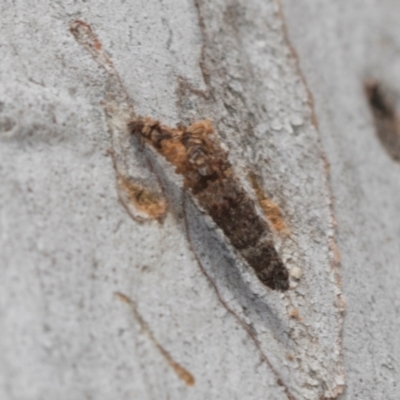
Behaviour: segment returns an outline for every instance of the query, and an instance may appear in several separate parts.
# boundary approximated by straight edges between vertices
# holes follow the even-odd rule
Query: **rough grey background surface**
[[[400,369],[400,342],[397,334],[399,330],[400,300],[399,282],[400,236],[400,165],[391,160],[376,136],[366,101],[363,95],[363,80],[370,75],[388,85],[399,95],[400,91],[400,37],[399,33],[400,4],[395,1],[380,1],[322,2],[318,4],[307,2],[301,6],[296,1],[284,0],[284,9],[290,36],[298,52],[301,66],[313,94],[324,147],[331,165],[331,185],[335,197],[334,210],[337,221],[338,243],[342,255],[341,268],[342,282],[347,305],[344,321],[343,340],[344,361],[347,378],[346,399],[397,399],[400,392],[398,380]]]
[[[362,88],[363,77],[371,73],[400,91],[397,1],[282,2],[289,37],[307,82],[305,86],[284,36],[278,4],[271,2],[198,2],[198,7],[190,1],[76,2],[2,1],[0,5],[0,264],[1,268],[0,313],[0,399],[132,399],[205,399],[259,399],[316,398],[329,391],[320,382],[340,385],[341,313],[329,240],[333,238],[332,204],[341,259],[342,290],[347,302],[344,318],[343,349],[346,388],[342,398],[395,399],[399,362],[398,320],[400,167],[389,159],[376,138]],[[214,119],[240,173],[247,166],[259,168],[269,195],[283,207],[297,243],[283,241],[280,245],[288,263],[301,266],[305,274],[296,289],[284,297],[264,290],[237,264],[231,275],[215,268],[216,254],[227,252],[220,263],[228,267],[235,262],[209,223],[195,209],[191,214],[192,235],[191,245],[180,213],[169,213],[161,226],[158,222],[135,223],[118,202],[114,172],[109,153],[110,139],[100,102],[104,99],[106,74],[76,42],[69,31],[69,24],[79,18],[89,23],[100,38],[133,101],[137,113],[158,118],[171,125],[182,120],[210,117]],[[131,297],[159,343],[197,379],[193,388],[178,379],[127,307],[113,295],[117,290]],[[290,304],[294,304],[319,342],[314,346],[302,336],[313,355],[304,353],[298,363],[283,365],[286,348],[298,355],[296,322],[289,318]],[[179,89],[178,75],[198,90],[207,90],[199,61],[204,59],[218,78],[210,84],[218,101],[208,104]],[[314,128],[306,88],[313,94],[319,129]],[[314,372],[303,368],[315,359],[317,382],[303,380]],[[331,167],[328,177],[320,157],[324,152]],[[196,257],[201,259],[212,280],[205,279]],[[248,118],[254,136],[243,136]],[[276,320],[285,322],[287,328],[271,328]],[[330,355],[324,342],[334,344]],[[232,20],[242,23],[231,31]],[[249,334],[249,326],[256,334],[257,342]],[[205,36],[209,46],[201,52]],[[198,11],[207,19],[202,26]],[[233,118],[223,113],[233,109]],[[256,108],[265,101],[266,110]]]

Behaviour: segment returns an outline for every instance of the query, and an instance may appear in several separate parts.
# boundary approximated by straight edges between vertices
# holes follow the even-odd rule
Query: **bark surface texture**
[[[396,0],[321,0],[178,0],[88,1],[1,0],[0,7],[0,400],[219,399],[317,400],[322,399],[399,399],[400,351],[400,264],[400,3]],[[148,136],[132,135],[133,127]]]

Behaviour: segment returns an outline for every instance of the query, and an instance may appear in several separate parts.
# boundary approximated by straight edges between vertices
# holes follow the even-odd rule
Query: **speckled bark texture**
[[[173,399],[310,399],[397,399],[400,353],[399,329],[400,235],[400,157],[379,129],[390,126],[391,143],[398,143],[400,91],[400,4],[395,0],[366,1],[224,0],[43,1],[3,0],[0,8],[0,400]],[[201,189],[208,199],[198,199],[170,160],[131,132],[129,122],[146,117],[178,130],[202,120],[210,120],[225,163],[260,230],[289,275],[289,289],[282,292],[264,286],[248,263],[251,256],[227,239],[225,226],[233,226],[238,243],[249,241],[250,236],[241,238],[237,227],[249,225],[240,213],[219,226],[206,201],[214,195],[208,180]],[[389,95],[386,111],[375,107],[367,90],[372,81]],[[198,162],[197,140],[188,147],[188,159]],[[218,197],[223,205],[228,197],[218,186]]]

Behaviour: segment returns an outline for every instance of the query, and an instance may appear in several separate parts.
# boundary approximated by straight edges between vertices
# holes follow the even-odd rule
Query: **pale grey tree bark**
[[[400,165],[380,141],[364,89],[365,80],[373,78],[392,94],[394,107],[400,96],[400,3],[395,0],[366,1],[226,0],[41,1],[1,0],[0,13],[0,399],[364,399],[399,399],[400,323]],[[171,127],[210,118],[240,181],[262,216],[264,203],[279,207],[279,227],[268,213],[274,244],[290,274],[290,290],[280,293],[264,286],[218,228],[182,185],[182,180],[163,158],[130,137],[127,122],[139,115],[152,117]],[[155,193],[158,208],[140,207],[136,187]]]

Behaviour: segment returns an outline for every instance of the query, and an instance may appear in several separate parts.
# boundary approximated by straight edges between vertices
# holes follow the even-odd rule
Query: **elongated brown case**
[[[243,189],[235,175],[226,153],[221,147],[213,134],[213,129],[210,121],[206,120],[197,122],[187,127],[180,126],[172,129],[162,125],[157,121],[147,118],[137,118],[129,124],[132,133],[149,144],[174,165],[177,173],[183,175],[185,188],[197,199],[199,204],[211,217],[216,224],[224,233],[230,242],[254,270],[261,282],[272,289],[284,291],[289,288],[288,272],[274,247],[271,237],[271,232],[267,222],[257,214],[254,202]]]

